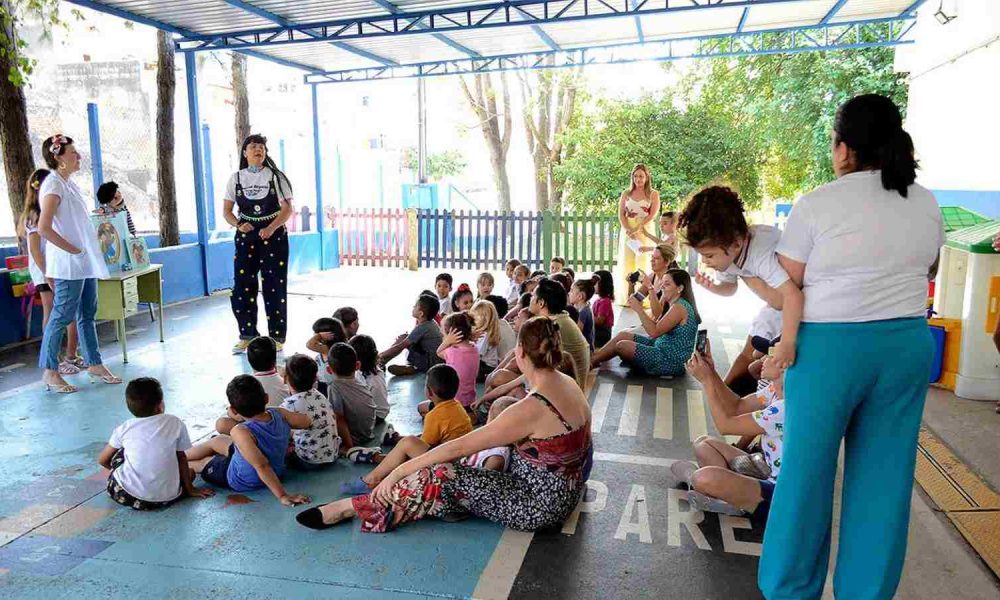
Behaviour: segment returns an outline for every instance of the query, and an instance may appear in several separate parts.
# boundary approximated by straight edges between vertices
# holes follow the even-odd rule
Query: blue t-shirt
[[[279,478],[283,476],[286,470],[285,459],[290,440],[291,430],[289,425],[277,408],[266,409],[271,418],[271,422],[263,422],[251,419],[241,424],[250,431],[259,449],[264,455]],[[248,491],[261,488],[265,486],[254,467],[243,456],[235,445],[227,473],[228,484],[235,491]]]
[[[594,352],[594,319],[592,310],[590,305],[588,302],[579,312],[579,322],[581,325],[582,332],[588,343],[591,351]]]

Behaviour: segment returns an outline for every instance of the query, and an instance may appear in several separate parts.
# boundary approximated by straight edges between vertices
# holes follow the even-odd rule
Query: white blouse
[[[90,211],[79,187],[73,182],[62,178],[54,169],[41,185],[39,196],[42,200],[49,195],[59,196],[60,200],[53,217],[52,228],[67,241],[81,250],[81,254],[73,255],[51,243],[45,244],[46,268],[46,276],[54,279],[75,280],[109,277],[109,273],[98,243],[97,233],[90,220]]]

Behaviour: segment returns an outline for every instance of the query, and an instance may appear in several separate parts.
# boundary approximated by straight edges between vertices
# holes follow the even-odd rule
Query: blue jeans
[[[43,336],[39,364],[39,368],[57,370],[59,363],[59,355],[66,327],[76,319],[81,351],[85,362],[90,366],[102,364],[96,329],[95,317],[97,309],[97,279],[92,278],[79,280],[69,280],[55,279],[53,308]]]

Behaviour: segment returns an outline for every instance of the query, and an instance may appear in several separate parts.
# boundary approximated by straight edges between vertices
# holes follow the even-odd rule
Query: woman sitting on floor
[[[656,295],[656,291],[662,292],[662,300],[669,308],[661,318],[655,321],[642,308],[641,300],[634,294],[629,300],[629,305],[639,316],[645,335],[629,332],[620,332],[607,344],[595,353],[592,359],[592,366],[596,366],[616,356],[649,374],[659,376],[665,375],[676,376],[685,373],[685,364],[692,354],[698,327],[701,320],[696,307],[690,277],[687,272],[679,269],[670,269],[666,276],[660,279],[651,297]]]
[[[387,532],[404,523],[456,513],[467,513],[494,521],[516,530],[527,531],[560,525],[575,509],[583,493],[592,462],[589,404],[574,379],[555,371],[562,358],[561,335],[554,321],[547,317],[536,317],[527,322],[521,330],[515,352],[517,362],[534,392],[506,410],[489,424],[462,437],[443,444],[397,467],[369,494],[344,499],[302,512],[296,517],[300,524],[319,530],[359,515],[363,532]],[[509,471],[504,473],[466,467],[452,461],[502,445],[514,445]]]

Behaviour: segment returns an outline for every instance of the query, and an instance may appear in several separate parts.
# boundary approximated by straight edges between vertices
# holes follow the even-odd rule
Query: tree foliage
[[[463,154],[457,150],[448,150],[440,153],[429,153],[427,157],[427,175],[430,180],[439,180],[445,177],[452,177],[461,174],[466,168],[468,163]],[[419,169],[417,148],[412,147],[403,148],[402,161],[404,167],[415,172]]]

